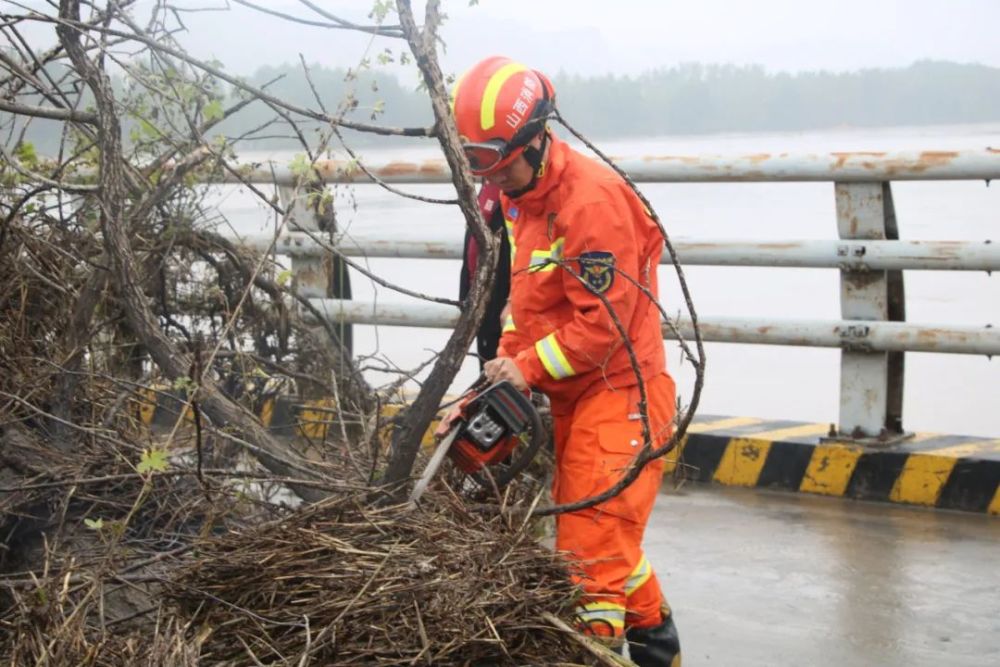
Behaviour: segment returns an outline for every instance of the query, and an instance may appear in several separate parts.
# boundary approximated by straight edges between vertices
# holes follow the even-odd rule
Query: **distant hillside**
[[[901,69],[869,69],[852,72],[770,73],[757,66],[687,64],[654,70],[638,76],[581,77],[558,74],[553,77],[561,110],[569,121],[585,133],[601,137],[683,134],[729,131],[769,131],[815,129],[843,126],[878,126],[956,124],[1000,121],[1000,68],[944,62],[922,61]],[[393,76],[366,74],[352,84],[360,108],[350,116],[367,121],[378,100],[384,103],[385,112],[380,121],[390,125],[421,125],[431,123],[430,109],[423,92],[403,88]],[[260,84],[284,73],[285,77],[273,88],[278,94],[314,107],[314,97],[298,67],[262,68],[252,79]],[[344,71],[317,67],[311,76],[328,103],[334,107],[347,89]],[[240,127],[250,128],[266,119],[268,109],[258,108],[240,120]]]
[[[766,72],[763,68],[692,64],[653,71],[638,77],[587,78],[559,76],[554,79],[561,108],[568,119],[594,134],[608,136],[699,133],[725,131],[760,131],[812,129],[842,126],[884,126],[977,123],[1000,120],[1000,68],[923,60],[903,69],[869,69],[847,73],[813,72],[794,74]]]
[[[818,129],[843,126],[863,127],[1000,122],[1000,68],[923,60],[905,68],[863,70],[852,72],[771,73],[758,66],[687,64],[653,70],[641,75],[586,77],[557,74],[553,77],[561,110],[567,119],[586,134],[600,138],[737,131],[772,131]],[[312,65],[309,74],[327,109],[333,113],[351,91],[356,104],[346,117],[366,121],[395,126],[429,125],[432,117],[424,91],[402,86],[395,77],[372,69],[351,77],[345,70]],[[257,86],[270,82],[269,93],[300,105],[317,109],[315,95],[298,64],[259,69],[249,80]],[[252,104],[220,127],[228,136],[240,136],[267,123],[275,114],[263,104]],[[60,125],[50,121],[36,122],[26,137],[43,153],[52,153],[58,146]],[[267,127],[266,138],[243,144],[247,148],[297,148],[293,134],[277,125]],[[385,142],[384,138],[352,136],[358,143]]]

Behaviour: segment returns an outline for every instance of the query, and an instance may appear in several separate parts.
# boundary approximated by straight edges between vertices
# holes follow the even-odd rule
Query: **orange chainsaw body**
[[[457,408],[458,416],[447,426],[446,433],[459,429],[448,455],[462,471],[468,474],[477,473],[486,466],[496,465],[508,459],[528,432],[533,431],[537,414],[529,399],[508,382],[502,380],[477,393],[471,393],[460,402]]]

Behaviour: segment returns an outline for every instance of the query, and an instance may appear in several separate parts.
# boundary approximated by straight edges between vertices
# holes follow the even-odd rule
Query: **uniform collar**
[[[513,205],[530,213],[538,213],[543,209],[549,195],[559,183],[566,166],[569,148],[568,144],[557,138],[554,134],[550,134],[549,146],[545,162],[544,173],[539,177],[535,187],[530,191],[519,197],[515,198],[504,197]]]

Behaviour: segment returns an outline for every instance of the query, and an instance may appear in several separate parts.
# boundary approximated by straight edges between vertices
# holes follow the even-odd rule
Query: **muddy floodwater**
[[[827,240],[838,238],[833,183],[642,184],[672,237],[778,241],[790,239]],[[715,343],[707,345],[708,364],[701,409],[706,413],[818,422],[838,420],[840,359],[839,350]],[[981,149],[1000,146],[1000,125],[920,128],[878,128],[789,133],[669,137],[598,143],[610,154],[619,156],[725,154],[731,155],[864,151]],[[699,316],[840,320],[840,278],[837,270],[692,266],[685,269]],[[904,428],[912,430],[997,437],[1000,433],[1000,411],[996,410],[996,388],[1000,383],[1000,360],[953,354],[911,353],[905,357]],[[892,187],[901,240],[1000,240],[1000,187],[979,181],[893,183]],[[386,193],[375,186],[337,187],[339,227],[353,235],[394,239],[460,240],[464,223],[456,207],[419,203]],[[1000,276],[977,272],[906,271],[905,280],[907,321],[935,325],[1000,326]],[[388,382],[391,377],[373,368],[378,365],[414,369],[443,346],[448,334],[442,330],[357,326],[356,352],[377,357],[367,375],[374,383]],[[370,259],[365,264],[387,280],[427,294],[454,298],[457,294],[459,262],[443,260]],[[259,232],[274,225],[273,215],[244,191],[221,186],[213,199],[238,231]],[[355,299],[388,303],[411,300],[353,273]],[[435,157],[432,148],[361,152],[373,164]],[[690,366],[681,364],[678,346],[667,342],[668,362],[678,379],[678,394],[688,398],[693,377]],[[662,300],[668,312],[677,313],[683,304],[670,267],[661,267]],[[437,197],[453,196],[450,186],[404,186],[409,191]],[[456,381],[455,390],[469,385],[479,369],[471,358]]]

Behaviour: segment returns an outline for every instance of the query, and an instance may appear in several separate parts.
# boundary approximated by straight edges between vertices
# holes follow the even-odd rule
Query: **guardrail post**
[[[842,340],[839,433],[854,438],[873,438],[889,440],[902,434],[902,403],[904,368],[904,352],[876,352],[866,348],[867,327],[852,327],[841,332]],[[837,182],[835,189],[839,238],[857,240],[899,240],[890,183]],[[841,268],[841,310],[844,320],[905,321],[905,302],[902,272]],[[844,259],[855,267],[863,260],[864,244],[852,243],[843,247],[853,256]]]
[[[291,267],[294,289],[302,296],[309,298],[333,298],[345,300],[351,300],[351,289],[348,268],[340,256],[327,252],[319,256],[291,255]],[[336,219],[332,203],[325,201],[327,191],[324,185],[295,188],[279,185],[279,193],[282,203],[289,215],[289,230],[304,230],[332,244],[336,233]],[[343,321],[332,320],[344,349],[349,355],[353,349],[353,333],[351,324]]]

